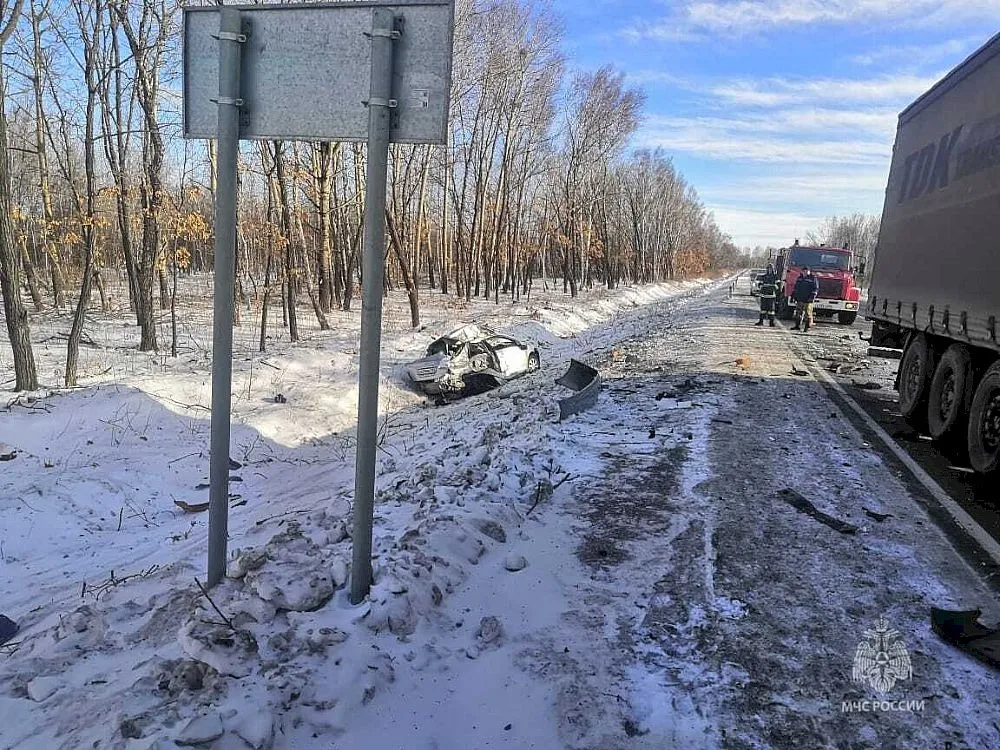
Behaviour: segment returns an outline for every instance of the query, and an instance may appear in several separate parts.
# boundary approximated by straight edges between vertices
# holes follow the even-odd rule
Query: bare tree
[[[6,72],[3,60],[3,49],[20,20],[24,0],[17,0],[11,9],[6,0],[0,1],[0,289],[3,295],[5,316],[15,369],[15,390],[35,390],[38,386],[37,373],[31,343],[28,316],[21,294],[21,267],[11,221],[11,180],[9,166],[7,135],[7,119],[4,106],[6,98],[5,84]]]
[[[100,50],[104,11],[102,0],[73,0],[73,7],[78,23],[84,58],[80,62],[87,91],[84,128],[85,172],[85,184],[83,197],[74,189],[83,240],[84,258],[80,292],[68,340],[65,374],[65,385],[69,387],[77,384],[79,347],[82,336],[86,313],[90,300],[95,271],[96,194],[95,131],[96,110],[99,96],[99,86],[97,62]]]
[[[131,53],[135,79],[135,95],[143,115],[143,142],[142,146],[143,178],[140,184],[140,198],[142,222],[142,238],[141,253],[137,262],[138,292],[136,311],[141,333],[140,351],[149,351],[157,349],[156,321],[153,300],[153,284],[161,240],[160,212],[163,204],[163,169],[165,154],[162,124],[159,119],[159,88],[166,42],[171,32],[171,10],[165,0],[143,0],[139,2],[117,0],[112,6],[125,36]]]

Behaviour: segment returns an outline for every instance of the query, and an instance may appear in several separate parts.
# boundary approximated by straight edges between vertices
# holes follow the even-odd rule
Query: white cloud
[[[802,138],[815,134],[825,134],[841,132],[853,135],[864,133],[875,135],[881,139],[890,138],[894,133],[897,113],[896,109],[861,110],[812,108],[789,108],[730,117],[708,116],[682,117],[652,115],[646,119],[645,126],[660,129],[695,127],[710,132],[749,133],[778,133]]]
[[[922,94],[949,71],[942,69],[933,75],[891,74],[865,78],[803,78],[773,77],[758,79],[739,78],[719,81],[681,77],[664,71],[644,70],[627,73],[629,82],[637,85],[654,86],[671,86],[704,96],[713,97],[726,106],[734,104],[751,107],[778,107],[783,106],[841,108],[848,105],[895,107],[901,109]]]
[[[832,106],[886,102],[908,103],[929,89],[943,74],[934,76],[890,75],[867,79],[801,79],[771,78],[758,81],[738,80],[713,86],[710,93],[736,104],[754,106],[801,105],[820,102]]]
[[[885,163],[891,155],[892,143],[875,140],[803,140],[792,137],[779,137],[737,132],[735,128],[708,129],[696,121],[684,125],[660,127],[646,126],[636,135],[635,145],[646,148],[661,148],[669,152],[681,153],[716,160],[735,160],[755,163],[830,165],[848,164],[872,167]]]
[[[1000,0],[692,0],[680,5],[672,14],[660,19],[635,23],[622,32],[623,37],[634,40],[645,39],[660,41],[698,41],[704,39],[706,34],[740,37],[774,29],[799,26],[877,24],[893,23],[899,26],[936,28],[971,22],[983,24],[1000,18]]]
[[[849,58],[850,62],[866,67],[894,65],[904,66],[911,69],[920,68],[927,65],[943,63],[957,64],[981,46],[984,40],[982,37],[966,37],[968,38],[950,39],[935,44],[913,45],[892,45],[880,47],[863,54],[854,55]]]

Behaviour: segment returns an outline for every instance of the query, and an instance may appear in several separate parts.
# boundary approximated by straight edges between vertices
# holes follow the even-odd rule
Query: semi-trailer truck
[[[936,440],[967,451],[971,468],[984,476],[1000,473],[1000,344],[997,321],[1000,316],[1000,37],[999,33],[899,114],[878,242],[872,267],[866,318],[872,322],[872,345],[900,347],[903,351],[896,379],[901,415]]]

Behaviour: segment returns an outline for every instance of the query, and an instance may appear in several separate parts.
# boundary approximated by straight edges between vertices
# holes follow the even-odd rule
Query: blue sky
[[[698,191],[720,225],[740,246],[783,245],[817,227],[827,215],[881,212],[898,112],[1000,30],[1000,0],[552,0],[552,7],[565,20],[565,46],[571,67],[588,69],[611,63],[647,92],[646,118],[632,145],[639,147],[663,147]]]

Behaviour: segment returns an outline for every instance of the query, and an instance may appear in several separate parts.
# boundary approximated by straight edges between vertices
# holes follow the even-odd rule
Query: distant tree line
[[[830,216],[816,229],[807,233],[801,241],[805,244],[847,248],[853,251],[855,268],[868,270],[877,244],[880,224],[880,216],[871,214],[855,213],[848,216]],[[764,267],[777,253],[780,248],[757,246],[745,253],[746,261],[752,267]],[[788,245],[793,242],[795,238],[790,238]]]
[[[420,324],[420,296],[430,290],[463,298],[520,299],[539,280],[557,279],[571,297],[583,289],[675,279],[742,264],[738,251],[664,152],[629,152],[628,145],[641,123],[644,95],[611,68],[568,74],[561,48],[562,26],[543,3],[526,0],[457,0],[450,140],[447,146],[392,146],[387,213],[386,286],[407,292],[413,327]],[[28,310],[72,310],[64,383],[76,384],[78,352],[88,309],[127,304],[138,329],[135,345],[142,351],[160,350],[160,324],[166,314],[172,322],[171,350],[177,354],[177,276],[213,268],[213,200],[217,181],[214,144],[182,140],[179,128],[180,10],[177,0],[17,0],[0,7],[0,276],[17,389],[37,388]],[[260,349],[266,346],[270,309],[281,306],[281,323],[296,342],[302,307],[326,330],[331,310],[349,310],[358,298],[366,149],[357,144],[276,142],[243,144],[240,162],[240,211],[236,251],[238,311],[251,301],[259,313]]]

